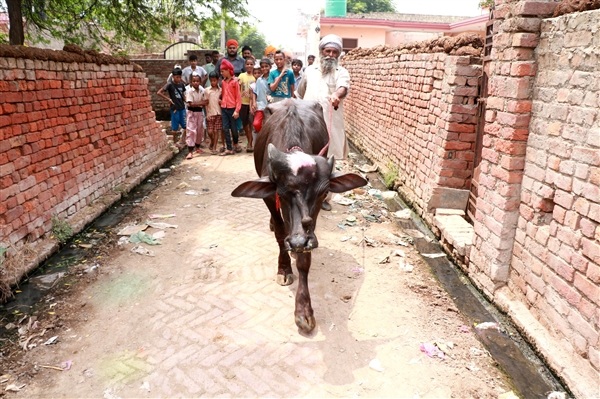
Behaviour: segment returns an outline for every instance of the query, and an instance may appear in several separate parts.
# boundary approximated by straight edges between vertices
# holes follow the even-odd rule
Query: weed
[[[393,189],[399,173],[399,170],[397,166],[391,162],[390,161],[387,165],[387,171],[384,175],[383,178],[385,186],[389,189]]]
[[[63,244],[74,235],[73,230],[66,220],[61,219],[56,216],[52,216],[52,226],[51,230],[54,237],[62,244]]]

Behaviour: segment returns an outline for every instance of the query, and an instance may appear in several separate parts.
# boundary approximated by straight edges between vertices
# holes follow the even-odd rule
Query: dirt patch
[[[253,396],[290,396],[461,397],[494,398],[510,389],[510,383],[476,338],[469,320],[460,314],[449,295],[443,291],[411,243],[421,232],[401,230],[376,191],[358,190],[333,205],[333,212],[320,212],[318,232],[320,247],[314,251],[309,283],[318,328],[310,337],[299,335],[293,319],[293,305],[296,286],[280,287],[275,282],[277,252],[264,205],[258,200],[232,198],[229,193],[240,182],[255,178],[250,153],[231,157],[199,156],[176,167],[156,190],[142,200],[117,228],[142,223],[152,215],[177,215],[163,220],[179,227],[167,230],[161,245],[145,247],[155,253],[153,257],[132,253],[133,243],[118,245],[116,233],[110,232],[91,258],[73,268],[50,295],[43,299],[32,315],[15,322],[30,338],[25,352],[17,336],[4,346],[1,373],[9,376],[0,388],[13,384],[24,387],[17,393],[4,393],[9,397],[70,397],[75,391],[79,397]],[[57,335],[54,343],[44,344]],[[99,265],[90,271],[91,262]],[[341,169],[353,169],[347,163]]]

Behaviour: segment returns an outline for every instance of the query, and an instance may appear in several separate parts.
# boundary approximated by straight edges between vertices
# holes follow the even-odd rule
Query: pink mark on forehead
[[[287,154],[288,164],[294,175],[297,175],[300,168],[305,167],[310,167],[316,165],[315,159],[311,156],[303,152],[298,151]]]

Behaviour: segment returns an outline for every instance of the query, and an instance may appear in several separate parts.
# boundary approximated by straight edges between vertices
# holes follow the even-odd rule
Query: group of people
[[[343,116],[343,100],[349,91],[350,76],[346,69],[338,65],[342,49],[342,39],[336,35],[327,35],[319,42],[319,60],[315,64],[315,56],[309,54],[306,68],[301,60],[292,58],[292,53],[269,45],[265,50],[263,59],[257,60],[248,46],[242,47],[242,55],[238,54],[239,45],[235,39],[228,39],[226,55],[220,58],[217,51],[208,54],[205,67],[198,66],[197,55],[189,55],[189,66],[183,68],[176,66],[166,84],[156,93],[171,103],[171,129],[176,132],[180,127],[185,130],[185,144],[181,144],[188,147],[187,159],[204,152],[204,143],[208,140],[208,152],[220,156],[232,155],[242,151],[239,141],[241,131],[246,136],[247,142],[246,152],[252,152],[256,134],[260,134],[265,109],[269,103],[295,98],[318,101],[322,105],[327,126],[330,133],[328,156],[332,155],[337,159],[346,159],[348,146],[344,131]],[[222,146],[217,149],[220,140]]]

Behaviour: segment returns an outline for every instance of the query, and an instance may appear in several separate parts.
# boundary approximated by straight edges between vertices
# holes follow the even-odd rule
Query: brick
[[[553,15],[554,11],[558,4],[554,2],[542,1],[525,1],[523,2],[518,2],[512,10],[514,15],[524,16],[549,17]]]
[[[535,48],[539,42],[539,34],[535,33],[515,33],[512,37],[512,46],[517,47]],[[535,73],[531,74],[532,73],[528,74],[531,76],[535,75]],[[511,69],[511,75],[512,73],[512,67]],[[517,75],[520,76],[525,76],[523,75]]]

